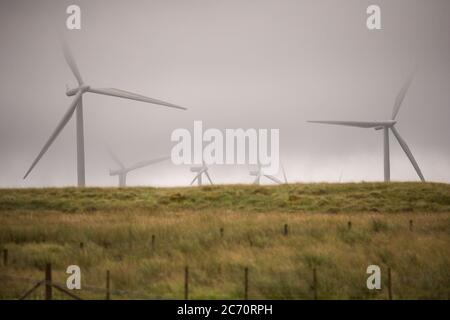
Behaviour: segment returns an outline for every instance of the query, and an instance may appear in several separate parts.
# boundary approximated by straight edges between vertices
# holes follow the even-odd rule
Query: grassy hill
[[[183,298],[184,267],[189,266],[190,298],[242,298],[244,294],[244,267],[249,269],[249,298],[311,299],[314,295],[312,273],[316,268],[318,297],[322,299],[383,299],[387,297],[387,268],[391,268],[394,299],[427,298],[448,299],[450,295],[450,185],[426,183],[362,183],[358,184],[304,184],[273,186],[208,186],[200,188],[98,188],[0,189],[0,249],[9,249],[8,266],[0,266],[0,298],[17,298],[42,277],[45,263],[52,262],[55,281],[65,284],[67,266],[74,264],[81,266],[83,289],[76,293],[84,298],[104,298],[105,270],[110,270],[114,298]],[[382,268],[382,290],[372,292],[366,288],[366,267],[373,263]],[[41,289],[31,298],[43,298]]]
[[[160,212],[193,210],[197,211],[228,210],[243,212],[308,212],[337,213],[372,212],[394,213],[399,212],[450,212],[450,185],[429,183],[351,183],[347,184],[301,184],[274,186],[239,185],[174,188],[95,188],[4,189],[0,191],[0,212],[9,212],[13,211],[28,212],[54,211],[68,213],[74,212],[121,211],[133,211]]]

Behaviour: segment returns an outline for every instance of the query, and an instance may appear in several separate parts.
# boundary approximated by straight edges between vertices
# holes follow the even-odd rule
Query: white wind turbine
[[[84,139],[83,116],[83,103],[82,105],[83,94],[88,92],[97,94],[113,96],[121,98],[129,99],[179,109],[186,110],[186,108],[182,107],[166,102],[122,90],[111,88],[94,88],[84,83],[77,66],[67,46],[63,43],[63,50],[65,59],[71,70],[77,80],[79,86],[77,88],[66,90],[66,96],[75,96],[66,112],[49,138],[25,175],[24,179],[27,177],[41,158],[49,148],[59,134],[71,118],[76,110],[77,153],[77,163],[78,185],[80,187],[85,187],[85,162]]]
[[[260,163],[258,163],[257,168],[257,170],[250,170],[249,174],[252,176],[255,176],[255,180],[254,180],[253,184],[259,185],[260,183],[261,177],[266,177],[266,178],[271,180],[278,184],[283,184],[283,182],[274,176],[265,174],[262,171],[262,167]],[[287,180],[286,175],[284,169],[284,167],[282,167],[285,183],[287,183]]]
[[[213,184],[212,180],[208,172],[208,168],[204,162],[202,166],[195,166],[190,168],[191,172],[197,172],[197,173],[194,178],[191,182],[190,185],[192,185],[197,179],[198,186],[201,186],[202,184],[202,175],[204,174],[207,178],[212,186]]]
[[[142,161],[128,167],[126,167],[120,159],[110,150],[108,150],[111,157],[116,163],[120,168],[114,170],[110,168],[110,176],[114,176],[117,175],[119,179],[119,187],[126,187],[126,182],[127,174],[132,171],[142,168],[170,159],[170,156],[161,157],[145,161]]]
[[[409,159],[418,175],[423,182],[425,181],[424,177],[413,155],[405,141],[400,135],[398,131],[395,127],[397,121],[395,120],[397,116],[404,98],[411,83],[413,77],[411,76],[402,87],[396,98],[393,109],[392,115],[390,120],[364,122],[366,121],[307,121],[313,123],[317,123],[348,126],[364,128],[372,128],[376,130],[383,130],[384,136],[384,182],[390,182],[390,162],[389,139],[389,130],[391,130],[405,153]]]

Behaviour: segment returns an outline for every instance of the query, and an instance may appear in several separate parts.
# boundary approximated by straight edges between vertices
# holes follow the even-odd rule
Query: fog
[[[187,111],[175,110],[134,101],[86,93],[83,99],[86,160],[86,182],[88,186],[117,186],[117,177],[109,177],[109,169],[117,168],[106,150],[110,147],[126,165],[170,154],[173,144],[169,137],[175,128],[193,129],[194,120],[202,120],[205,128],[260,128],[280,130],[280,159],[291,182],[381,181],[383,177],[382,131],[307,123],[306,120],[389,120],[396,96],[412,70],[417,67],[416,75],[402,105],[396,127],[408,144],[427,181],[450,182],[449,118],[450,113],[450,0],[367,1],[363,0],[291,0],[159,0],[35,1],[0,1],[0,187],[76,186],[76,152],[75,117],[71,120],[26,180],[22,177],[68,108],[72,98],[65,95],[66,86],[75,87],[76,81],[62,55],[59,38],[63,36],[71,48],[85,82],[93,86],[120,88],[187,107]],[[189,184],[194,176],[187,166],[176,166],[167,161],[130,173],[127,180],[128,185],[172,186]],[[417,174],[395,139],[391,134],[391,180],[418,181]],[[249,175],[247,165],[210,166],[209,172],[215,183],[251,183],[254,178]],[[82,30],[65,30],[66,6],[78,3],[82,13]],[[381,6],[382,30],[367,30],[366,25],[366,7],[375,3]]]

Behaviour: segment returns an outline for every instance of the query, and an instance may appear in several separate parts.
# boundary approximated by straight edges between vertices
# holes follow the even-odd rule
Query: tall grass
[[[0,247],[9,249],[9,266],[0,268],[0,299],[17,298],[31,285],[26,279],[42,279],[45,263],[52,262],[55,281],[65,283],[67,266],[74,264],[81,266],[83,288],[78,294],[84,298],[104,298],[104,293],[90,287],[105,288],[105,271],[110,269],[114,298],[183,298],[183,266],[190,265],[190,298],[244,298],[244,268],[249,267],[249,298],[312,299],[312,269],[316,267],[318,278],[318,294],[320,299],[386,299],[386,268],[392,268],[394,299],[448,299],[450,295],[450,189],[447,184],[363,184],[335,185],[294,185],[274,187],[230,186],[164,189],[140,188],[112,189],[33,189],[0,191]],[[382,291],[369,291],[366,286],[366,267],[377,263],[382,269]],[[286,222],[289,227],[288,236],[283,233]],[[22,279],[7,280],[1,276],[10,276]],[[412,231],[409,224],[410,219],[414,221]],[[42,291],[32,297],[41,298]],[[84,249],[80,249],[79,243],[84,242]],[[152,234],[156,241],[152,248]]]

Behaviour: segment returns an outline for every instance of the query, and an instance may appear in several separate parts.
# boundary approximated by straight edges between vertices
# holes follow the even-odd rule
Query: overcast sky
[[[342,181],[379,181],[383,179],[382,132],[367,129],[309,124],[305,120],[387,120],[390,116],[396,95],[413,68],[417,66],[417,73],[400,110],[397,128],[408,144],[427,180],[450,182],[450,36],[450,0],[402,0],[393,1],[371,0],[130,0],[63,1],[1,0],[0,5],[0,187],[64,186],[76,184],[76,155],[75,122],[73,118],[26,180],[22,177],[69,106],[71,99],[65,95],[66,84],[74,88],[76,82],[63,58],[57,34],[62,32],[70,46],[86,83],[99,87],[115,87],[172,102],[190,108],[186,112],[105,96],[85,95],[84,102],[87,186],[117,185],[117,177],[109,177],[109,169],[116,168],[105,149],[108,144],[126,164],[170,154],[170,133],[177,128],[192,129],[194,120],[203,120],[205,128],[280,128],[280,151],[289,181],[337,181],[342,174]],[[128,185],[187,185],[194,177],[187,166],[176,167],[167,161],[132,173],[128,177]],[[418,177],[402,150],[391,134],[391,179],[417,181]],[[235,166],[211,166],[210,173],[215,183],[251,183],[247,165]],[[65,31],[66,6],[77,3],[82,9],[82,30]],[[382,30],[370,31],[366,27],[366,7],[377,3],[381,8]]]

